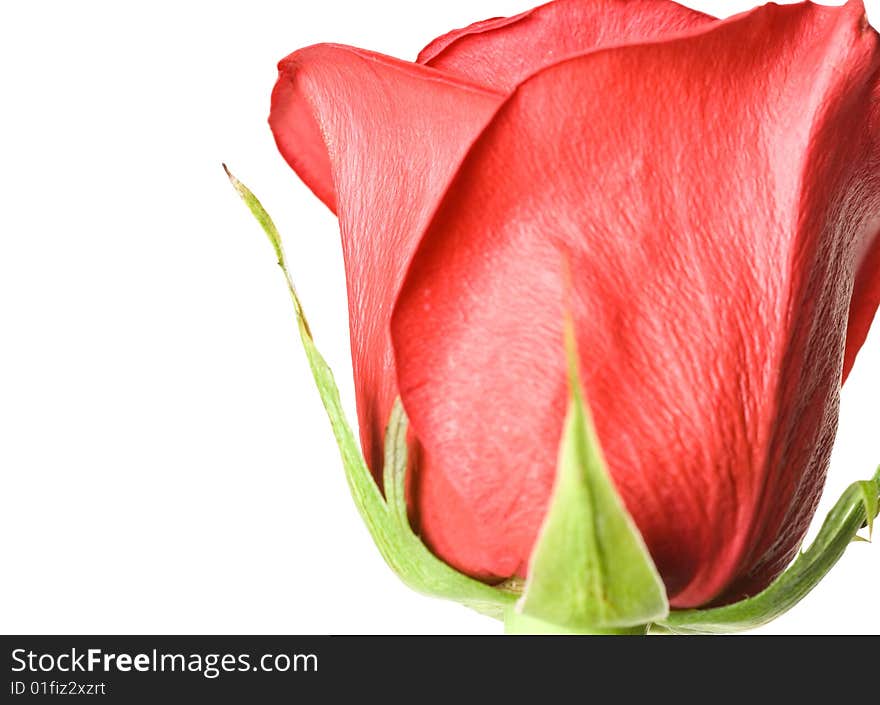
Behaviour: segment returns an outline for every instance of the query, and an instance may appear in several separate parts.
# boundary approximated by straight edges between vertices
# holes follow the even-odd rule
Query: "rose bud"
[[[377,482],[383,475],[383,433],[398,395],[410,420],[409,521],[434,554],[459,571],[491,585],[526,573],[550,501],[569,393],[563,333],[567,312],[573,321],[582,384],[610,475],[662,578],[671,606],[677,609],[732,602],[761,591],[790,563],[804,536],[822,490],[837,423],[839,394],[880,302],[880,47],[859,0],[842,7],[770,5],[721,21],[662,0],[560,0],[511,18],[488,20],[438,38],[412,63],[346,46],[317,44],[284,58],[272,97],[270,125],[284,159],[339,219],[348,288],[352,353],[361,446]]]

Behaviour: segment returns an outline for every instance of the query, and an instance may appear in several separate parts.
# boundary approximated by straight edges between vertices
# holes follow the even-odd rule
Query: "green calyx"
[[[560,447],[556,483],[544,521],[531,556],[528,581],[516,611],[525,617],[585,632],[590,632],[638,627],[666,618],[669,608],[664,586],[638,530],[619,496],[607,471],[581,387],[573,324],[566,320],[565,333],[569,371],[570,402]]]
[[[363,457],[356,437],[346,419],[332,372],[316,346],[287,267],[279,232],[256,196],[224,167],[229,179],[270,240],[288,286],[303,347],[342,457],[344,470],[356,506],[385,561],[410,588],[427,595],[457,601],[480,612],[504,620],[506,633],[607,634],[685,633],[718,633],[742,631],[765,624],[794,606],[823,578],[853,540],[863,540],[857,533],[866,526],[870,536],[880,497],[880,468],[872,479],[851,484],[830,512],[813,544],[799,555],[792,565],[760,594],[720,608],[670,611],[663,584],[636,526],[615,489],[606,469],[579,378],[572,323],[566,324],[566,342],[569,367],[570,402],[560,446],[556,483],[530,562],[529,578],[524,585],[516,578],[493,587],[456,571],[430,552],[409,524],[405,493],[408,464],[407,418],[399,399],[394,405],[386,431],[382,494]]]

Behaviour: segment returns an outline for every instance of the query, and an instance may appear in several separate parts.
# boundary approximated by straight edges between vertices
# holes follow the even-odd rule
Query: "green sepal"
[[[836,563],[857,536],[857,532],[866,525],[870,528],[878,512],[878,497],[880,493],[880,467],[871,480],[856,482],[849,486],[827,516],[816,538],[807,550],[800,553],[788,569],[759,594],[736,603],[716,608],[673,611],[654,628],[659,632],[690,633],[728,633],[752,629],[767,623],[789,610],[809,593]]]
[[[505,585],[493,587],[458,572],[433,555],[411,528],[407,515],[405,493],[407,462],[406,432],[408,421],[399,400],[394,406],[386,433],[384,483],[387,500],[382,494],[365,462],[358,442],[346,419],[332,372],[315,345],[303,309],[287,267],[280,235],[271,218],[252,192],[230,173],[223,164],[230,181],[259,223],[271,242],[288,286],[303,347],[340,451],[347,481],[356,506],[381,554],[387,563],[408,586],[421,593],[460,602],[482,613],[500,619],[518,597],[518,591]]]
[[[866,525],[868,529],[868,542],[872,537],[874,520],[878,513],[878,495],[876,482],[871,480],[866,481],[860,481],[856,483],[860,489],[866,515]],[[878,469],[878,475],[880,475],[880,469]]]
[[[669,610],[664,586],[640,533],[618,494],[607,470],[589,411],[583,397],[572,323],[566,320],[566,347],[569,369],[570,402],[561,442],[555,487],[530,560],[529,577],[516,611],[538,623],[543,622],[569,633],[599,633],[606,630],[635,627],[665,618]]]

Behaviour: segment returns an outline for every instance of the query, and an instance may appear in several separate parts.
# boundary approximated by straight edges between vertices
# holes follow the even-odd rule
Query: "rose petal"
[[[597,49],[658,39],[718,21],[711,16],[689,9],[669,0],[557,0],[512,17],[487,20],[449,33],[433,41],[419,55],[418,62],[466,77],[478,83],[505,91],[513,90],[522,80],[542,68],[574,55]]]
[[[308,185],[339,217],[348,288],[352,353],[361,440],[369,466],[378,476],[382,463],[382,433],[397,394],[396,379],[388,329],[390,314],[405,268],[428,217],[464,152],[500,102],[500,95],[429,68],[346,46],[318,45],[296,52],[279,63],[279,78],[273,92],[270,124],[281,153]]]
[[[520,86],[474,145],[438,209],[413,260],[391,322],[402,398],[424,452],[418,499],[424,537],[445,560],[474,576],[499,578],[523,573],[550,493],[566,400],[562,326],[564,304],[575,315],[585,386],[612,475],[666,582],[673,607],[689,607],[754,591],[768,582],[792,556],[815,508],[833,441],[853,273],[865,231],[879,216],[876,149],[869,115],[878,65],[877,34],[868,28],[860,2],[841,8],[771,5],[665,43],[596,52],[546,68]]]

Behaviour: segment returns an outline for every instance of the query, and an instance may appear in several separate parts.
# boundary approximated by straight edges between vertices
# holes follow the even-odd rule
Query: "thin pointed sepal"
[[[569,368],[570,402],[559,451],[557,476],[549,507],[530,560],[529,575],[522,598],[515,609],[530,623],[547,623],[564,633],[600,633],[622,628],[629,629],[665,618],[669,610],[664,586],[639,531],[616,490],[605,464],[581,385],[572,323],[566,322],[566,346]]]

